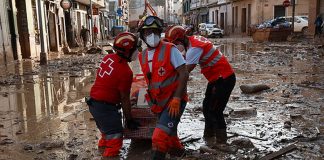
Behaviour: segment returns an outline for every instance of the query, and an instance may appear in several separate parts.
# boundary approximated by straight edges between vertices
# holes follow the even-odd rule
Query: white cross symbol
[[[99,68],[100,68],[99,74],[97,74],[101,77],[103,77],[105,74],[110,75],[112,72],[114,68],[111,66],[114,61],[110,58],[109,57],[106,61],[102,61],[101,63],[105,64],[109,63],[108,67],[109,71],[108,72],[101,67],[102,64],[101,64]]]

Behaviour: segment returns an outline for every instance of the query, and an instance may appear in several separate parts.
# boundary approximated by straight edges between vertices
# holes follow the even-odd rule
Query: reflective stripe
[[[214,45],[208,52],[205,56],[204,55],[200,61],[200,64],[204,63],[210,58],[208,57],[212,57],[211,56],[217,49]]]
[[[173,76],[167,79],[162,82],[157,82],[153,83],[150,85],[151,89],[157,89],[166,87],[172,84],[176,81],[177,77],[177,75]]]
[[[162,47],[161,47],[158,59],[158,61],[163,61],[164,59],[165,54],[166,44],[162,43]]]
[[[222,57],[222,53],[220,51],[219,53],[212,61],[205,65],[201,66],[201,68],[206,68],[204,67],[212,66],[218,62],[221,58]]]
[[[147,51],[146,53],[147,49],[144,49],[142,53],[142,64],[145,64],[146,62],[146,55]]]
[[[168,98],[160,101],[157,101],[157,105],[163,107],[168,103]]]
[[[117,133],[113,134],[110,134],[105,136],[106,141],[107,140],[112,139],[122,138],[122,133]]]
[[[168,127],[161,124],[157,124],[156,127],[157,128],[159,128],[164,131],[169,135],[171,135],[172,131],[173,132],[171,128],[168,128]]]
[[[168,99],[165,99],[161,101],[157,101],[155,105],[160,106],[158,107],[163,107],[168,103]],[[149,100],[151,101],[148,101],[148,105],[151,106],[153,106],[154,105],[153,100]]]

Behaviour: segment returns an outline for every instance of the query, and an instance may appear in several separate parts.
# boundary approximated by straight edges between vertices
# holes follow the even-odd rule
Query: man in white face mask
[[[141,22],[139,29],[141,39],[147,44],[148,48],[144,49],[142,53],[139,54],[139,59],[148,87],[147,93],[145,97],[150,107],[152,112],[157,114],[159,118],[157,125],[153,133],[152,138],[153,159],[165,159],[166,152],[176,156],[180,156],[184,153],[184,149],[177,135],[177,127],[187,102],[186,86],[188,78],[188,72],[186,68],[185,61],[181,53],[174,44],[162,41],[160,37],[162,30],[162,20],[155,16],[148,16]]]

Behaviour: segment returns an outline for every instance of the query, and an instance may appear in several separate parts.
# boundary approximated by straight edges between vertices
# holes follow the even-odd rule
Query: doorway
[[[241,31],[242,33],[246,33],[246,16],[247,12],[246,14],[246,8],[242,8],[242,12],[241,23]]]
[[[11,0],[9,0],[9,7],[7,11],[8,15],[8,19],[10,32],[11,38],[11,44],[13,53],[13,57],[15,61],[16,60],[18,59],[17,46],[17,39],[16,39],[17,37],[15,29],[13,13],[12,7],[12,3]]]
[[[72,20],[70,16],[70,12],[68,11],[64,11],[65,25],[66,36],[67,42],[70,48],[71,47],[75,47],[75,43],[73,33],[72,24]]]
[[[221,13],[220,16],[220,25],[221,29],[224,29],[224,22],[225,18],[224,13]]]
[[[218,10],[216,10],[215,15],[215,25],[216,23],[219,27],[218,16]]]
[[[48,25],[49,36],[50,50],[53,51],[58,51],[57,37],[56,30],[56,17],[55,13],[51,12],[48,12],[48,18],[49,16],[48,22],[49,20]]]
[[[29,58],[31,57],[30,40],[29,38],[28,23],[26,9],[26,4],[25,0],[20,0],[16,1],[16,7],[18,12],[17,13],[17,23],[19,38],[20,47],[21,47],[22,58]],[[32,4],[36,2],[34,1],[32,1]]]
[[[285,7],[283,6],[274,6],[274,18],[281,17],[285,16]]]

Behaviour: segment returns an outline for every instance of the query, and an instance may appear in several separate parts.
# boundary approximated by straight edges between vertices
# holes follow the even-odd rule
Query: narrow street
[[[293,144],[296,148],[283,155],[280,159],[324,159],[324,149],[324,116],[324,45],[312,40],[303,40],[299,42],[255,43],[249,38],[224,38],[220,39],[211,39],[228,58],[236,72],[237,82],[225,112],[228,126],[227,131],[230,137],[228,141],[229,146],[223,147],[213,145],[212,140],[203,139],[204,119],[202,113],[202,103],[207,81],[200,73],[199,66],[191,73],[188,88],[190,100],[179,125],[179,136],[188,153],[180,159],[192,160],[199,159],[258,159]],[[90,88],[95,78],[95,71],[104,55],[83,53],[74,55],[64,55],[59,58],[51,58],[47,66],[39,66],[39,61],[29,60],[24,60],[19,63],[12,63],[0,66],[0,159],[6,160],[15,159],[72,159],[101,159],[101,154],[97,147],[97,141],[100,136],[99,132],[84,100],[89,93]],[[129,139],[125,139],[120,159],[150,159],[150,141],[133,141]],[[246,84],[266,84],[270,89],[255,93],[249,94],[242,93],[240,86]],[[138,62],[133,62],[132,66],[134,74],[139,73]]]

